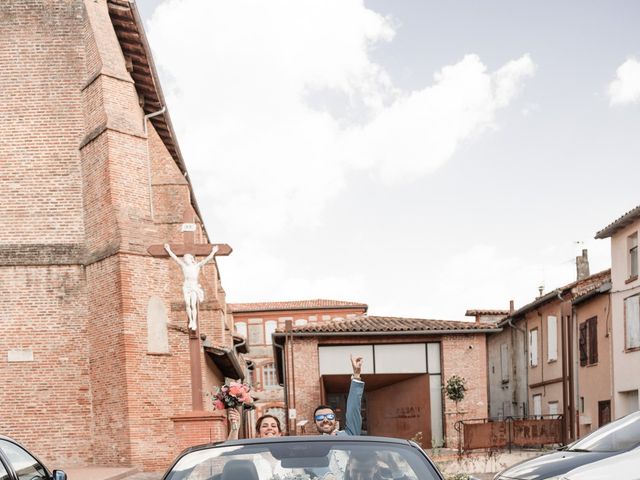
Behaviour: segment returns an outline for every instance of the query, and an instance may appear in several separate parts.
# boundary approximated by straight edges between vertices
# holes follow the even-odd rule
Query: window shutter
[[[593,364],[598,363],[598,349],[597,326],[597,316],[588,320],[589,330],[588,336],[589,338],[589,364]]]
[[[585,322],[580,324],[579,331],[579,339],[580,361],[580,365],[584,367],[587,363],[588,358],[587,353],[587,323]]]

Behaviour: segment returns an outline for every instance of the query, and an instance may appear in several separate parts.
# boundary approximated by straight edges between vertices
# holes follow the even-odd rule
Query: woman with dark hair
[[[256,438],[264,438],[277,437],[282,435],[280,420],[272,414],[265,414],[258,418],[255,425]],[[228,419],[230,424],[229,433],[227,440],[233,440],[238,439],[238,429],[240,422],[240,413],[235,409],[228,409],[227,412]]]
[[[258,438],[265,438],[281,436],[282,432],[280,421],[278,418],[273,415],[269,414],[265,414],[258,418],[256,422],[255,428],[256,434]]]

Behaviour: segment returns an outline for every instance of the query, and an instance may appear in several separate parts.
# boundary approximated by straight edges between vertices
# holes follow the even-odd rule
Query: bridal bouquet
[[[246,384],[235,382],[231,382],[227,385],[222,385],[221,387],[217,387],[213,395],[214,408],[220,410],[233,408],[237,409],[242,406],[245,409],[253,409],[254,407],[251,396],[249,394],[250,386]]]

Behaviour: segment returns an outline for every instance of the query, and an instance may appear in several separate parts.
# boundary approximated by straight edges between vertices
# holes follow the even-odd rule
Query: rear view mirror
[[[52,475],[53,480],[67,480],[67,476],[65,472],[61,470],[54,470],[53,473],[53,477]]]
[[[278,460],[317,457],[327,457],[332,445],[324,442],[321,443],[310,442],[308,443],[282,443],[269,446],[269,450],[272,456]]]
[[[320,457],[300,457],[284,458],[280,461],[283,468],[321,468],[329,466],[329,456],[322,456]]]

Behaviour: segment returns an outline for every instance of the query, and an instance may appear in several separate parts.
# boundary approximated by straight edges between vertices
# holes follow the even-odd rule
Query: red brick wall
[[[44,460],[58,459],[73,463],[92,459],[92,448],[89,440],[91,416],[88,347],[85,338],[88,326],[86,313],[87,303],[83,269],[78,263],[84,240],[82,181],[78,148],[83,126],[81,90],[84,77],[82,2],[6,1],[2,3],[2,34],[0,38],[0,227],[0,398],[1,432],[15,437],[42,454]],[[32,351],[33,362],[8,362],[9,351]]]
[[[77,266],[0,267],[0,270],[0,373],[0,413],[2,433],[16,438],[41,455],[43,461],[59,460],[68,464],[86,461],[92,459],[91,432],[91,396],[89,370],[89,346],[85,340],[88,328],[86,311],[87,301],[82,268]],[[32,351],[33,362],[8,362],[9,351]]]
[[[444,396],[445,426],[444,424],[446,445],[450,448],[458,448],[458,433],[453,426],[459,420],[484,418],[488,417],[487,366],[487,356],[485,334],[458,334],[442,336],[442,380],[444,385],[453,374],[463,377],[466,381],[467,390],[464,399],[457,404]]]
[[[294,349],[295,407],[297,411],[297,421],[305,419],[310,421],[307,431],[313,432],[315,429],[311,420],[314,410],[321,402],[321,395],[319,365],[318,350],[318,342],[317,338],[312,337],[308,338],[295,338],[294,343]],[[293,406],[293,396],[291,398],[291,406]],[[291,421],[291,427],[293,427],[293,421]]]
[[[193,433],[182,427],[177,440],[172,417],[191,411],[189,350],[180,271],[168,258],[151,258],[147,253],[148,245],[183,240],[179,230],[184,207],[190,204],[189,186],[154,130],[149,129],[149,143],[144,135],[142,110],[109,17],[105,0],[9,0],[2,3],[3,24],[11,30],[0,37],[0,194],[0,381],[0,416],[3,420],[2,432],[23,441],[51,465],[89,464],[138,466],[150,470],[163,470],[192,434],[202,440],[202,425],[192,421]],[[201,312],[201,332],[217,343],[232,344],[225,316],[224,291],[219,284],[214,261],[200,274],[207,301]],[[147,354],[147,308],[151,296],[162,298],[169,315],[169,354]],[[209,420],[207,441],[226,437],[225,422]],[[7,362],[9,350],[32,350],[33,362]],[[208,387],[222,380],[217,370],[202,373]],[[155,173],[149,179],[149,161]]]

